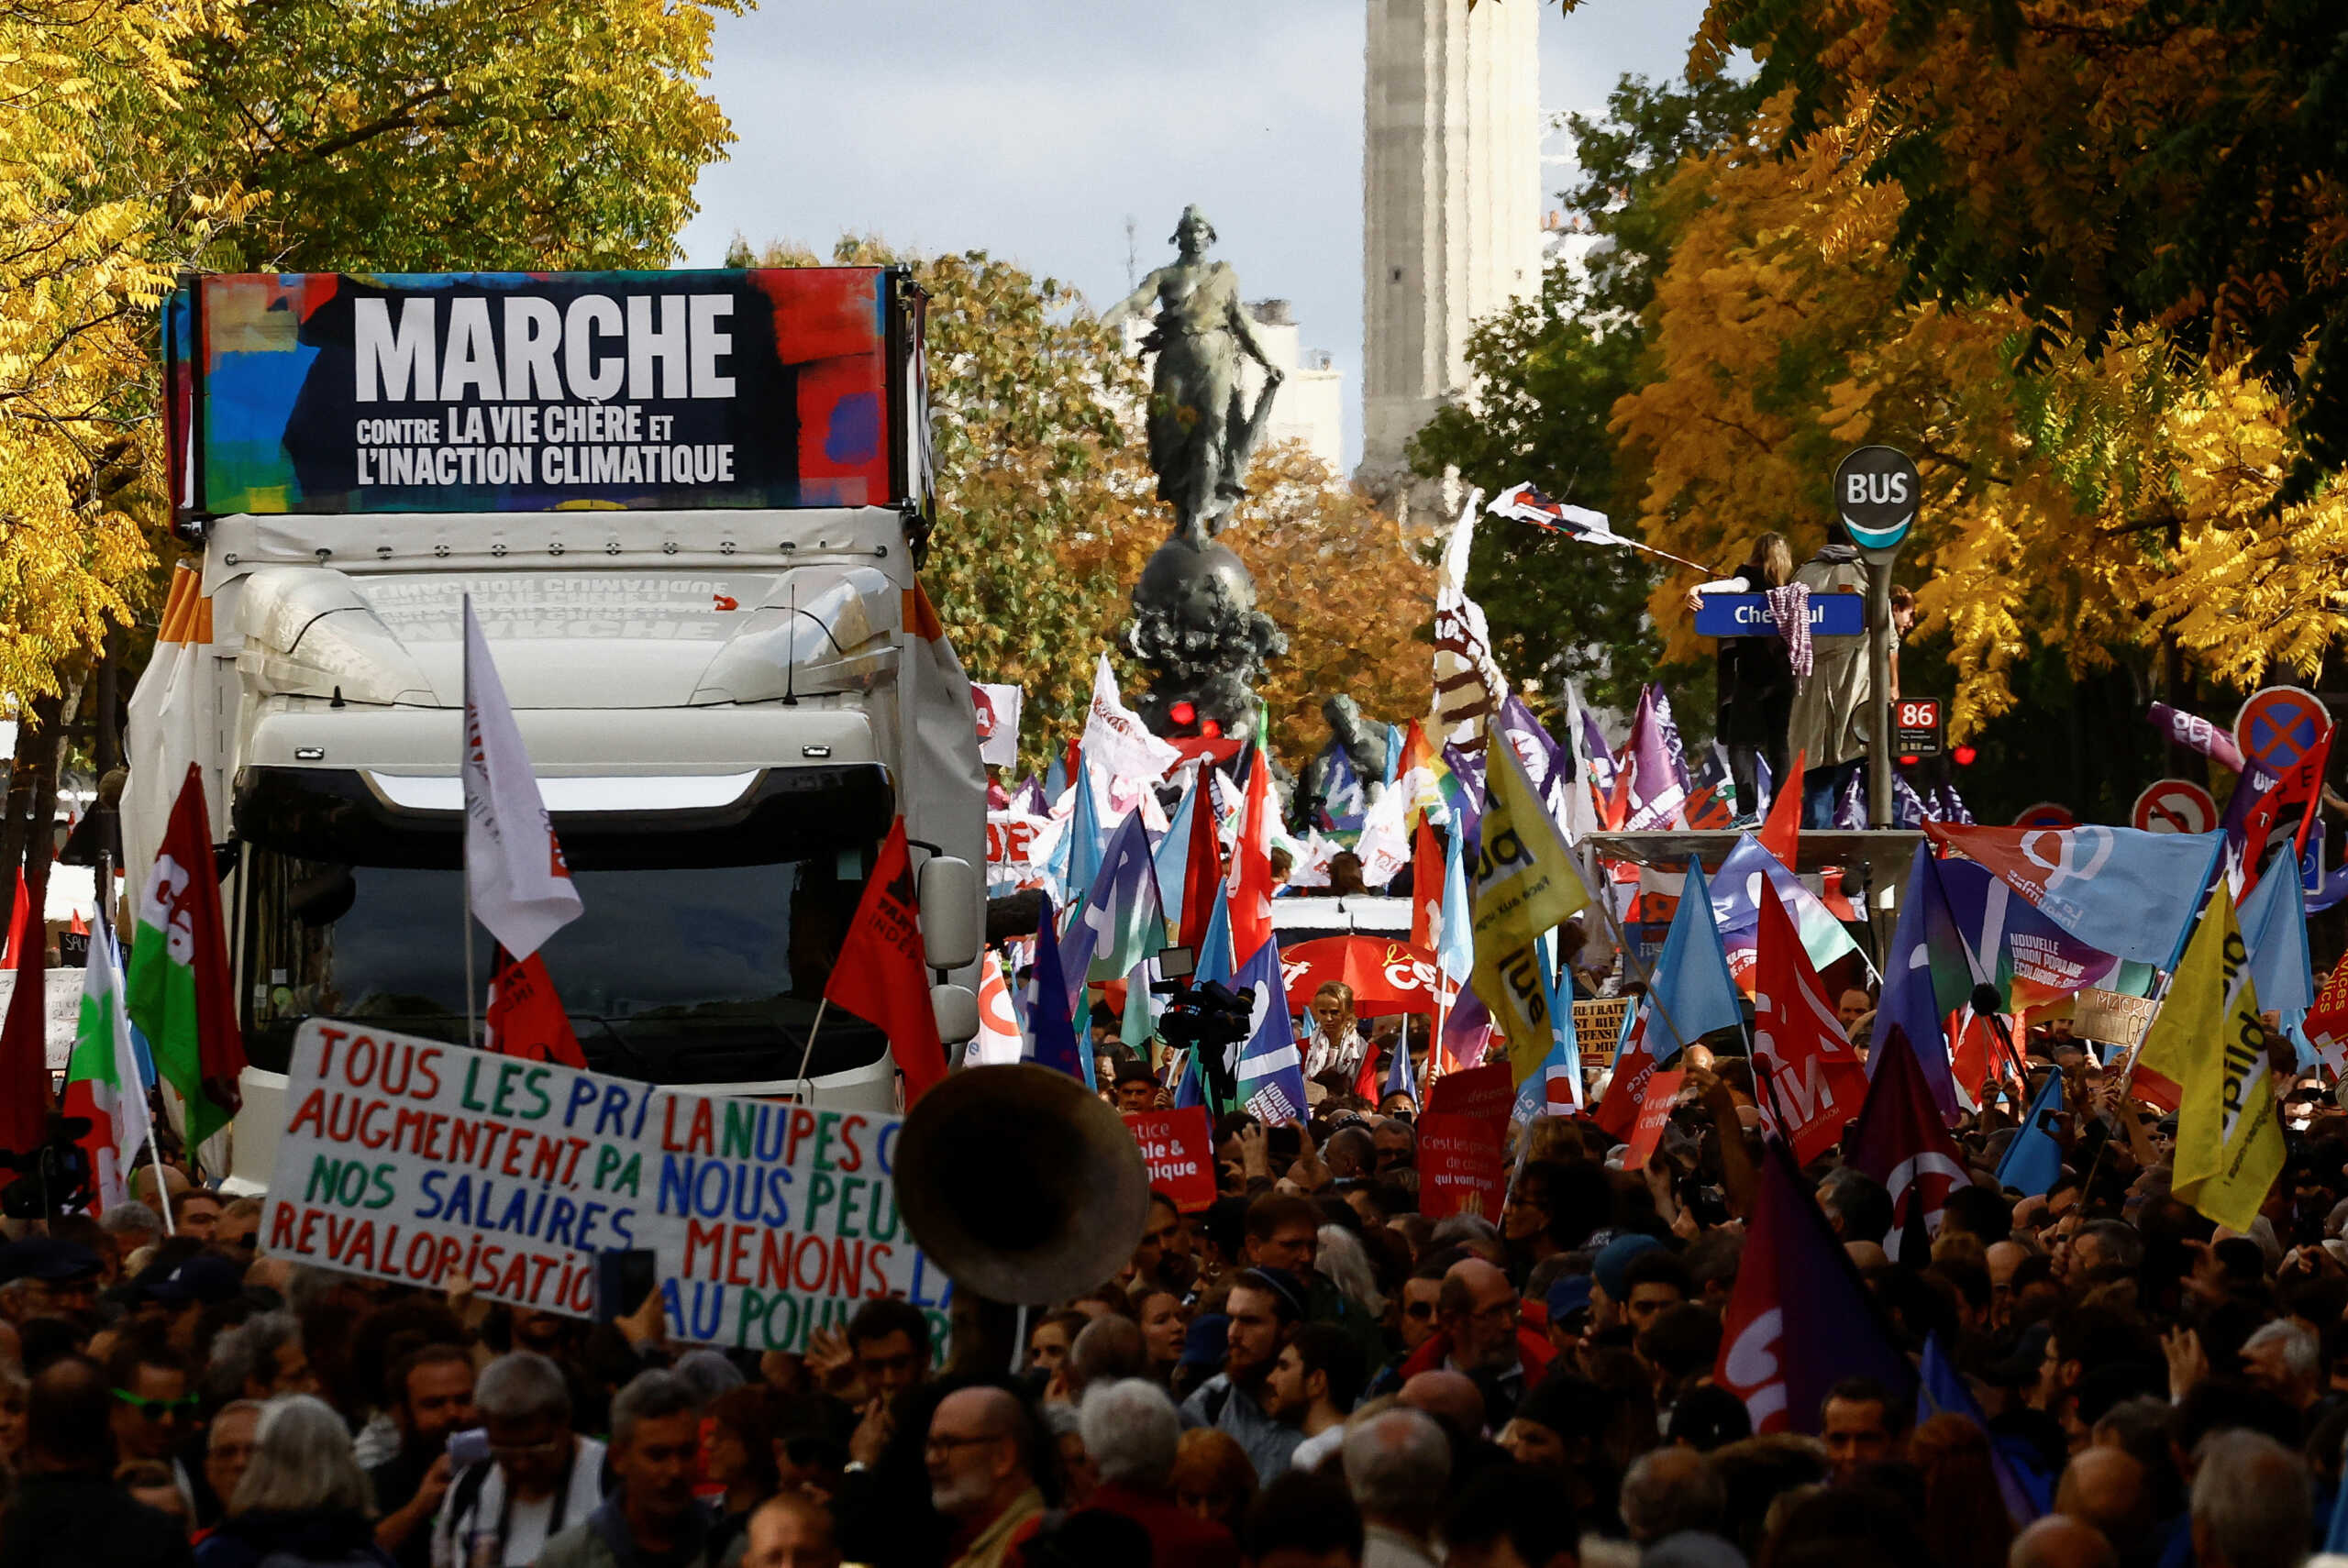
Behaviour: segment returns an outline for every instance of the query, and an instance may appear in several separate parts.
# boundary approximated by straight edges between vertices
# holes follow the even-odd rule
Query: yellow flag
[[[1507,1036],[1513,1081],[1520,1085],[1539,1071],[1551,1047],[1552,1026],[1535,945],[1538,937],[1586,906],[1589,897],[1557,828],[1546,812],[1512,743],[1493,725],[1488,729],[1487,803],[1480,823],[1480,852],[1474,874],[1472,921],[1474,960],[1470,983]]]
[[[2283,1165],[2287,1147],[2276,1116],[2266,1047],[2267,1040],[2232,904],[2222,882],[2212,893],[2139,1055],[2139,1063],[2170,1077],[2181,1089],[2172,1187],[2176,1197],[2216,1222],[2235,1231],[2248,1231]]]

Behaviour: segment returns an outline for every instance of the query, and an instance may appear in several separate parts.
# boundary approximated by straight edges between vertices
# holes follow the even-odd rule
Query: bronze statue
[[[1175,538],[1198,547],[1220,532],[1244,491],[1241,484],[1285,372],[1270,363],[1240,297],[1237,276],[1226,263],[1204,259],[1216,233],[1196,205],[1187,206],[1171,237],[1180,259],[1154,271],[1103,319],[1114,323],[1144,310],[1154,297],[1159,309],[1142,348],[1157,354],[1146,426],[1150,464],[1157,478],[1157,495],[1175,513]],[[1267,381],[1252,412],[1246,408],[1239,383],[1242,353],[1263,366]]]

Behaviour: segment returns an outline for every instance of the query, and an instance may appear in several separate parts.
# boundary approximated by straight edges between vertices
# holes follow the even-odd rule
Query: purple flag
[[[1479,824],[1483,807],[1485,778],[1484,753],[1480,749],[1472,756],[1455,745],[1446,745],[1442,751],[1443,758],[1460,786],[1455,804],[1459,815],[1463,841],[1472,854],[1480,842]]]
[[[1570,804],[1570,792],[1577,785],[1570,754],[1553,738],[1518,695],[1511,693],[1502,705],[1499,715],[1501,731],[1515,748],[1551,819],[1563,823]]]
[[[1673,775],[1684,795],[1691,790],[1692,787],[1684,742],[1678,728],[1668,696],[1658,682],[1649,687],[1654,694],[1653,711],[1656,728],[1670,760]]]
[[[1883,966],[1884,986],[1872,1035],[1880,1043],[1894,1028],[1903,1031],[1931,1096],[1945,1121],[1955,1121],[1958,1110],[1944,1020],[1969,1001],[1973,984],[1971,967],[1959,929],[1942,889],[1936,863],[1925,845],[1918,845],[1890,948]],[[1866,1063],[1872,1079],[1885,1055],[1874,1050]]]
[[[2155,701],[2149,705],[2147,720],[2162,731],[2172,744],[2182,745],[2210,758],[2238,774],[2245,771],[2245,760],[2232,735],[2209,721]]]
[[[1899,1406],[1915,1397],[1916,1376],[1888,1331],[1879,1309],[1779,1141],[1770,1140],[1761,1165],[1759,1191],[1738,1274],[1725,1314],[1714,1380],[1744,1401],[1755,1432],[1820,1432],[1826,1393],[1838,1382],[1848,1377],[1873,1377]]]
[[[1064,981],[1053,904],[1047,892],[1042,893],[1036,954],[1025,1014],[1030,1032],[1024,1059],[1068,1074],[1093,1088],[1090,1054],[1080,1049],[1072,1020],[1073,1006]]]
[[[1630,769],[1629,809],[1625,827],[1631,831],[1646,831],[1684,826],[1685,785],[1683,774],[1676,768],[1658,717],[1659,690],[1651,685],[1643,690],[1625,749],[1624,765]]]

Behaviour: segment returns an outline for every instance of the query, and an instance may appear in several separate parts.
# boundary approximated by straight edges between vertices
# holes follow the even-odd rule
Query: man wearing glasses
[[[924,1452],[934,1507],[955,1524],[950,1562],[954,1568],[1001,1568],[1043,1513],[1043,1499],[1034,1477],[1035,1429],[1020,1400],[1001,1388],[982,1386],[958,1390],[939,1402],[931,1419]]]
[[[489,1460],[471,1464],[455,1480],[432,1528],[432,1568],[519,1568],[537,1562],[550,1538],[588,1519],[601,1504],[604,1445],[572,1433],[570,1393],[560,1369],[548,1357],[516,1351],[490,1363],[479,1378],[472,1400],[485,1426]]]
[[[119,1462],[148,1461],[170,1466],[194,1514],[194,1489],[175,1453],[193,1428],[198,1402],[190,1388],[187,1367],[161,1335],[149,1331],[117,1346],[108,1359],[106,1369],[112,1402],[110,1422]]]

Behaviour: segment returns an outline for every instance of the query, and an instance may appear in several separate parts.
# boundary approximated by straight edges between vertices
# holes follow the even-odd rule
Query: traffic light
[[[1975,747],[1969,745],[1961,745],[1954,747],[1951,754],[1953,761],[1959,766],[1969,766],[1976,760],[1977,751]]]

